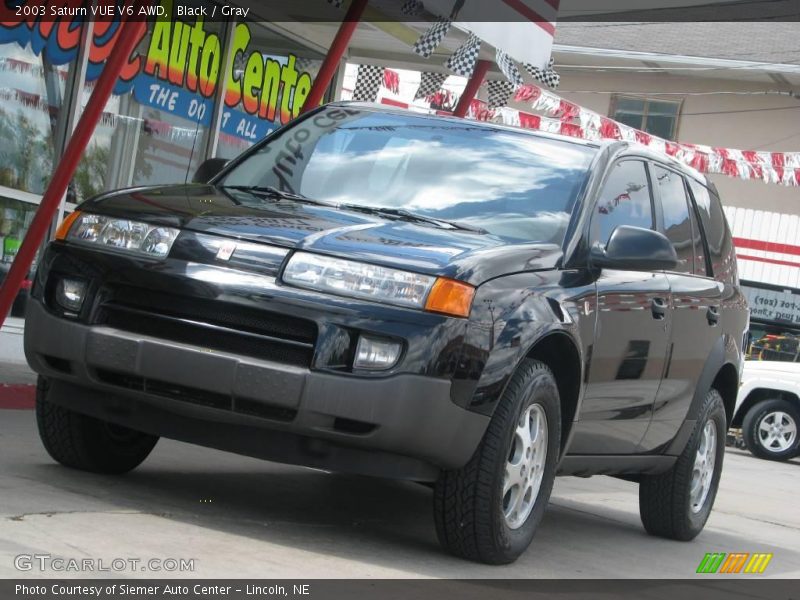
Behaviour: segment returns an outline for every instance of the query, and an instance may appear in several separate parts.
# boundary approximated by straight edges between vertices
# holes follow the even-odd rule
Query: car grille
[[[230,396],[192,387],[180,385],[151,378],[145,378],[129,374],[106,369],[96,369],[95,374],[101,382],[126,389],[164,397],[205,407],[231,411],[272,420],[291,422],[297,415],[296,409],[272,405],[244,398],[237,398],[233,400]]]
[[[93,322],[110,326],[121,330],[186,344],[298,366],[309,367],[312,361],[317,335],[317,327],[313,321],[202,298],[191,298],[128,287],[118,287],[109,292],[95,313]]]

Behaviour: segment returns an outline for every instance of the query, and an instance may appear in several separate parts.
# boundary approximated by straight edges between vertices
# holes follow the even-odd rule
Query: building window
[[[681,102],[658,100],[625,96],[613,96],[611,110],[611,118],[629,126],[668,140],[674,140],[677,133]]]
[[[38,205],[0,195],[0,285],[4,281],[37,209]],[[17,293],[9,317],[23,317],[28,294],[27,285]],[[26,278],[28,285],[36,266],[35,260]]]
[[[159,20],[150,24],[135,53],[139,58],[138,68],[118,82],[75,174],[76,203],[101,192],[131,186],[179,183],[189,180],[205,157],[212,114],[215,110],[216,90],[221,78],[223,23],[215,21],[202,22],[197,28],[191,22]],[[103,64],[88,75],[85,90],[88,95],[94,79],[102,73]],[[184,32],[191,29],[198,41]]]
[[[78,167],[68,193],[69,202],[78,203],[101,192],[131,186],[179,183],[190,180],[203,160],[210,156],[232,158],[299,114],[321,64],[321,56],[298,42],[279,35],[259,22],[226,23],[194,17],[172,21],[160,19],[150,23],[131,58],[123,70]],[[60,149],[55,148],[66,112],[60,106],[76,106],[61,100],[71,91],[65,86],[79,50],[80,36],[67,27],[52,27],[52,22],[36,19],[15,23],[0,23],[0,140],[0,186],[36,195],[42,194]],[[89,63],[82,93],[85,103],[117,39],[102,27],[94,27],[89,42]],[[56,39],[61,31],[69,31],[71,35]]]
[[[79,202],[99,192],[129,186],[181,183],[191,179],[201,162],[210,155],[232,159],[269,133],[298,115],[321,63],[319,57],[256,22],[232,23],[230,67],[224,64],[225,50],[222,45],[228,37],[223,22],[197,19],[186,21],[156,21],[138,46],[141,65],[126,84],[118,84],[76,174],[76,190]],[[201,40],[195,49],[193,38],[182,33],[190,29]],[[216,133],[212,130],[214,114],[221,111]],[[212,144],[209,137],[216,134]]]
[[[0,146],[0,186],[40,195],[48,183],[54,161],[54,141],[59,124],[59,117],[64,118],[61,110],[68,70],[66,65],[54,65],[47,50],[35,53],[29,41],[25,40],[15,44],[3,43],[0,35]]]

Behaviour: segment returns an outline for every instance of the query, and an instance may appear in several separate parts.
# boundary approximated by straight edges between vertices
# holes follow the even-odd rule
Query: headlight
[[[68,233],[66,233],[65,239],[72,242],[87,244],[138,254],[155,258],[165,258],[168,254],[179,233],[178,229],[153,225],[131,220],[92,214],[79,213],[76,217],[70,220]]]
[[[474,292],[474,287],[458,281],[341,259],[297,251],[290,259],[283,274],[283,281],[289,285],[361,299],[432,311],[462,317],[468,316]]]

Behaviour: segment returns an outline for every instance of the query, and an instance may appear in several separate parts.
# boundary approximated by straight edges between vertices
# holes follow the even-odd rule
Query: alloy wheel
[[[716,461],[717,443],[717,433],[716,424],[710,418],[705,424],[702,431],[700,442],[698,446],[692,472],[692,477],[690,489],[690,497],[691,509],[693,513],[699,513],[703,508],[712,484]]]
[[[547,455],[548,439],[547,419],[543,408],[537,404],[532,404],[522,413],[513,437],[503,477],[502,504],[503,515],[509,528],[518,529],[525,523],[535,504],[543,478]]]
[[[785,412],[781,411],[773,411],[765,415],[761,420],[758,426],[758,440],[762,447],[767,451],[777,453],[786,451],[793,446],[797,438],[797,424],[793,418]]]

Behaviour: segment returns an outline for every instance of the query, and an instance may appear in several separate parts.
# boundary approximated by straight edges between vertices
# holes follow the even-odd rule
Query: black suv
[[[675,161],[622,142],[604,145],[451,118],[432,117],[360,104],[334,104],[315,110],[273,134],[224,168],[208,183],[115,191],[82,204],[61,229],[40,263],[28,309],[24,344],[30,365],[41,375],[36,412],[43,444],[55,460],[72,467],[103,473],[124,473],[142,462],[161,436],[277,461],[332,470],[434,483],[434,520],[441,544],[457,555],[489,563],[510,563],[527,548],[543,516],[556,474],[619,476],[639,483],[641,518],[649,533],[686,541],[698,535],[707,520],[720,480],[726,430],[737,393],[748,307],[738,285],[730,233],[714,185]]]

